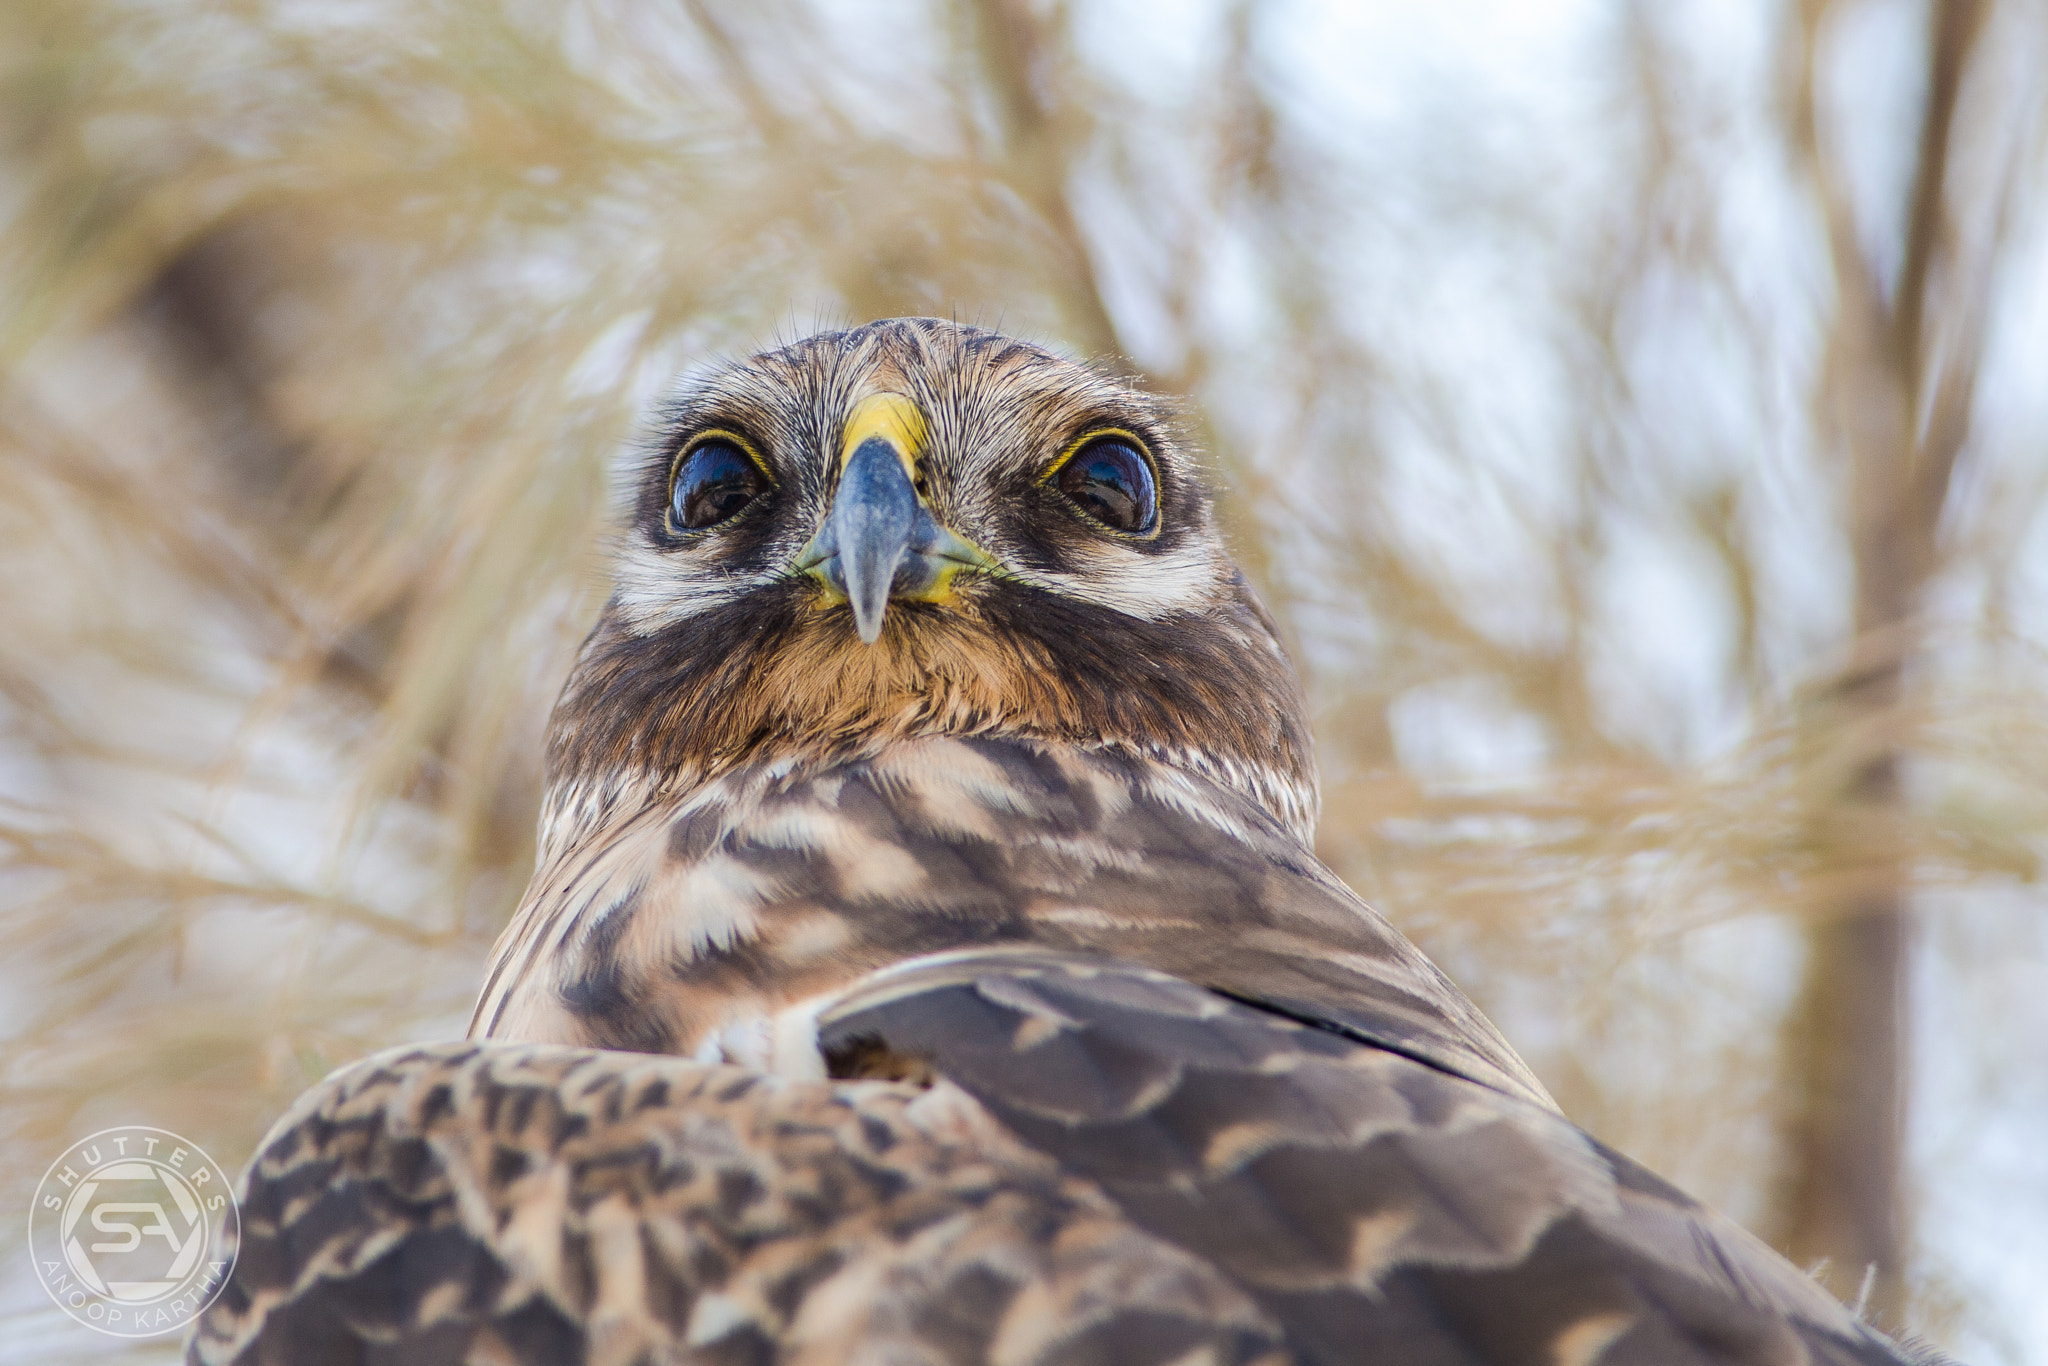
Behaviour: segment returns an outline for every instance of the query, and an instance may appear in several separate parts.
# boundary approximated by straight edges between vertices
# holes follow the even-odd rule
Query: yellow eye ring
[[[698,433],[681,447],[672,461],[668,479],[668,500],[663,522],[670,535],[691,536],[736,517],[753,501],[777,485],[759,451],[745,437],[729,429],[711,428]],[[679,486],[686,468],[695,456],[713,446],[739,450],[759,479],[759,489],[745,490],[741,502],[727,514],[691,526],[685,506],[687,492]],[[696,502],[694,492],[687,501]],[[742,490],[728,489],[728,495]],[[743,470],[746,466],[731,466]]]
[[[1118,427],[1091,428],[1069,443],[1040,479],[1041,485],[1058,491],[1075,510],[1108,533],[1131,541],[1156,539],[1163,523],[1159,504],[1157,467],[1148,443],[1134,432]],[[1064,477],[1072,473],[1073,463],[1082,453],[1106,443],[1128,450],[1136,465],[1124,460],[1125,468],[1077,480]]]

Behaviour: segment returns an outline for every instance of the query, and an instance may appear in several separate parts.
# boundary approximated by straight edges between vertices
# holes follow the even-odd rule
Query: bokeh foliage
[[[1837,284],[1846,252],[1895,274],[1896,205],[1858,179],[1857,4],[1753,7],[1744,81],[1689,6],[1598,6],[1554,120],[1532,127],[1479,79],[1409,81],[1402,118],[1346,105],[1379,89],[1369,38],[1309,6],[1122,7],[996,0],[894,5],[15,0],[0,31],[0,1114],[0,1238],[48,1155],[89,1129],[132,1120],[179,1130],[233,1166],[300,1087],[375,1046],[460,1030],[486,951],[528,872],[545,710],[602,592],[607,470],[664,384],[691,362],[870,317],[919,312],[982,322],[1104,359],[1185,400],[1220,480],[1235,549],[1282,620],[1316,702],[1326,786],[1321,851],[1492,1010],[1582,1124],[1770,1234],[1781,1217],[1789,1017],[1809,927],[1859,887],[1898,882],[1923,915],[1998,890],[2004,908],[1942,972],[1965,984],[1982,961],[2043,965],[2036,889],[2048,819],[2048,622],[2028,612],[2041,561],[2042,430],[2016,400],[1974,426],[1909,629],[1879,639],[1902,684],[1875,707],[1844,690],[1874,645],[1857,627],[1856,468],[1824,405],[1856,323]],[[2040,180],[2040,5],[1993,6],[1960,119],[1934,333],[2008,388],[2029,378],[2022,326],[1969,302],[2018,293]],[[1893,1322],[2037,1361],[1966,1272],[1923,1252]],[[1968,1060],[1998,1087],[2042,1057],[1965,1009],[1938,1057]],[[1903,798],[1874,806],[1852,791],[1874,752],[1905,756]],[[106,1347],[40,1324],[33,1286],[5,1301],[50,1356]],[[1926,1159],[1906,1196],[1944,1178]]]

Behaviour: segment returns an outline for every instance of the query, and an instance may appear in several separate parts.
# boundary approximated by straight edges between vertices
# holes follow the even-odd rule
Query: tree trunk
[[[1911,880],[1900,707],[1915,648],[1917,603],[1937,561],[1934,537],[1964,439],[1982,325],[1980,310],[1960,310],[1963,337],[1930,375],[1926,329],[1932,278],[1941,273],[1944,305],[1957,310],[1959,292],[1946,197],[1948,152],[1963,73],[1987,8],[1982,0],[1937,0],[1930,12],[1928,85],[1907,212],[1907,240],[1896,286],[1888,291],[1875,263],[1865,258],[1838,163],[1817,131],[1813,94],[1824,0],[1807,0],[1801,131],[1827,208],[1839,303],[1821,395],[1823,422],[1845,445],[1850,469],[1856,631],[1849,668],[1820,722],[1859,751],[1842,784],[1826,795],[1815,833],[1834,856],[1844,889],[1810,928],[1804,982],[1789,1023],[1787,1156],[1780,1241],[1797,1261],[1824,1265],[1823,1281],[1879,1322],[1895,1328],[1904,1309],[1904,1221],[1901,1205],[1907,1018],[1906,982]],[[1924,432],[1918,415],[1932,402]]]

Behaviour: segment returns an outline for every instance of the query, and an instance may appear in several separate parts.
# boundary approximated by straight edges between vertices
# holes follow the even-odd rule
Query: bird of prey
[[[397,1048],[340,1071],[302,1098],[264,1141],[246,1177],[239,1261],[188,1348],[195,1363],[486,1363],[1121,1366],[1302,1362],[1413,1366],[1861,1366],[1934,1360],[1885,1340],[1764,1244],[1568,1123],[1531,1070],[1460,990],[1310,852],[1318,795],[1303,699],[1270,619],[1223,548],[1200,475],[1168,405],[1109,375],[991,331],[914,318],[817,336],[709,373],[666,410],[623,519],[613,591],[568,680],[552,721],[536,875],[493,955],[467,1041]]]

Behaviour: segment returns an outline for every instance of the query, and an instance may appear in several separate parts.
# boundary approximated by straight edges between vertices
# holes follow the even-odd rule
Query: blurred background
[[[951,315],[1127,365],[1189,408],[1221,486],[1232,545],[1279,616],[1313,693],[1324,773],[1323,855],[1476,995],[1584,1126],[1747,1223],[1889,1329],[1915,1331],[1984,1366],[2048,1361],[2048,760],[2048,0],[1238,0],[748,0],[10,0],[0,15],[0,1262],[0,1359],[175,1358],[76,1328],[43,1299],[21,1250],[29,1189],[72,1138],[124,1121],[176,1129],[236,1168],[299,1089],[372,1048],[461,1032],[486,951],[528,876],[544,715],[603,593],[608,468],[688,366],[881,315]]]

